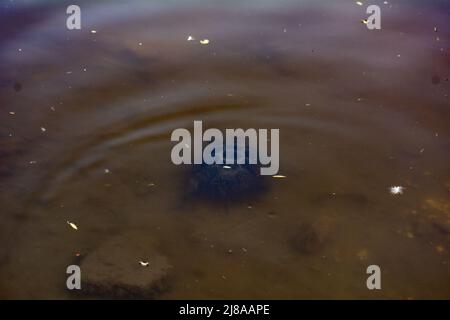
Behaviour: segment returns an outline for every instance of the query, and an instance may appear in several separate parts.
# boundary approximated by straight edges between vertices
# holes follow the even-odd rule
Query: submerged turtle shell
[[[192,165],[189,182],[188,193],[194,196],[209,199],[224,200],[230,200],[248,197],[260,193],[264,188],[263,178],[260,174],[260,165],[256,164],[249,164],[249,149],[245,147],[245,153],[241,153],[245,158],[245,164],[233,164],[208,164],[204,163],[196,165]],[[235,161],[237,157],[237,146],[235,146]],[[225,150],[223,156],[225,160]]]

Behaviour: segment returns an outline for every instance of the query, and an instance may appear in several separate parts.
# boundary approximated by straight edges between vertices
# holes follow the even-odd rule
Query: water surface
[[[366,17],[364,9],[353,1],[78,1],[82,9],[82,31],[68,31],[65,26],[66,1],[17,1],[1,2],[0,37],[0,161],[0,298],[48,298],[69,299],[78,297],[65,288],[66,267],[75,262],[75,255],[88,256],[111,238],[125,236],[153,246],[170,261],[169,289],[157,296],[162,299],[199,298],[253,298],[257,299],[342,298],[450,298],[450,192],[449,7],[445,1],[372,1],[382,7],[382,31],[369,31],[360,20]],[[280,128],[280,179],[270,179],[267,192],[229,203],[187,198],[186,175],[188,168],[174,166],[170,160],[172,130],[183,127],[192,129],[194,120],[202,120],[207,128]],[[366,268],[373,263],[382,268],[382,291],[366,290]],[[404,186],[403,195],[391,195],[390,186]],[[72,230],[66,221],[75,222],[79,230]],[[200,39],[209,39],[209,45],[199,44]]]

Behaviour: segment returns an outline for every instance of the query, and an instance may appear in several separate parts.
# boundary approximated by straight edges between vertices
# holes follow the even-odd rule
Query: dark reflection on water
[[[66,3],[18,1],[1,3],[0,29],[0,215],[0,297],[5,298],[74,298],[65,288],[65,268],[77,261],[76,254],[87,258],[113,239],[123,239],[113,258],[136,264],[141,258],[133,242],[166,258],[169,264],[168,287],[157,298],[450,298],[450,207],[449,44],[449,10],[443,1],[391,1],[387,4],[377,0],[382,9],[382,31],[370,32],[360,22],[365,10],[351,1],[320,1],[168,2],[129,1],[81,2],[84,28],[80,31],[65,30]],[[170,134],[174,128],[192,128],[193,120],[202,120],[206,127],[227,128],[280,128],[281,173],[288,178],[271,180],[269,190],[261,196],[224,204],[204,201],[186,202],[185,169],[170,163]],[[375,293],[366,289],[366,266],[381,265],[383,290]],[[388,187],[397,185],[405,187],[403,195],[391,195]],[[66,221],[76,222],[78,230],[72,230]],[[209,45],[198,44],[200,39],[210,39]]]

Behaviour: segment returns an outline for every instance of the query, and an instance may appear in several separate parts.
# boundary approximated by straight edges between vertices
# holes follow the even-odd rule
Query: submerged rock
[[[104,244],[84,258],[80,264],[81,272],[81,293],[87,295],[104,298],[111,298],[128,299],[132,298],[145,299],[153,299],[163,292],[167,289],[167,277],[169,273],[170,266],[166,257],[158,253],[145,243],[123,237],[117,237]]]
[[[303,223],[296,229],[295,233],[292,238],[291,243],[294,250],[303,254],[312,254],[317,252],[321,250],[323,246],[327,241],[332,230],[333,225],[333,221],[328,217],[324,217],[311,224],[309,223]]]

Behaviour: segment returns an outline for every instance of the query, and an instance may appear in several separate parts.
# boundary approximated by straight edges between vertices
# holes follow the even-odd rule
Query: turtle
[[[188,178],[187,195],[191,198],[197,198],[218,201],[230,201],[244,199],[262,193],[266,188],[264,177],[260,175],[260,164],[249,164],[249,147],[235,144],[234,149],[235,158],[240,156],[245,157],[245,161],[232,161],[234,164],[227,164],[223,161],[226,164],[216,164],[218,163],[208,164],[204,163],[191,165]],[[224,148],[216,152],[223,152],[224,160],[226,156],[226,147],[224,143]],[[238,150],[244,150],[244,152],[239,153]]]

